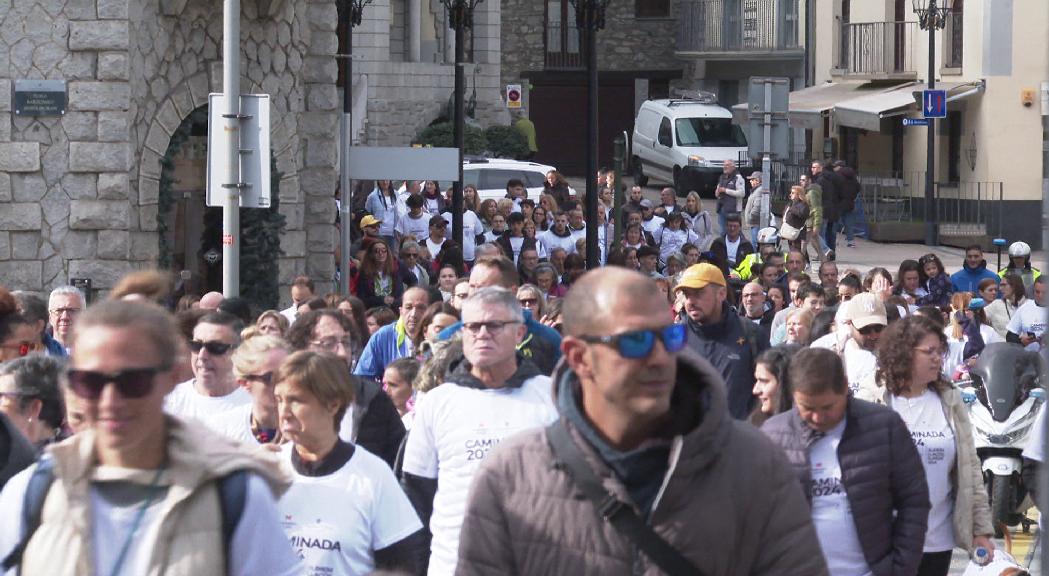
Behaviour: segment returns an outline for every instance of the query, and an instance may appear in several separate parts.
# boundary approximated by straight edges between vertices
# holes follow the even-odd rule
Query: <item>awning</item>
[[[881,119],[905,114],[915,107],[916,103],[913,90],[913,82],[884,91],[868,94],[847,100],[836,105],[834,111],[836,125],[858,128],[876,132],[881,130]]]
[[[797,128],[816,129],[820,127],[824,118],[837,102],[850,97],[865,84],[861,82],[846,82],[836,83],[830,82],[793,91],[789,93],[788,118],[790,126]],[[732,107],[734,121],[738,124],[747,123],[749,116],[748,103],[744,102]]]
[[[927,89],[927,85],[920,83],[909,83],[880,92],[869,94],[844,101],[834,107],[835,120],[837,125],[857,128],[872,131],[881,131],[881,119],[904,115],[916,111],[922,99],[922,91]],[[984,88],[984,80],[969,82],[938,82],[935,89],[947,90],[947,103],[982,92]]]

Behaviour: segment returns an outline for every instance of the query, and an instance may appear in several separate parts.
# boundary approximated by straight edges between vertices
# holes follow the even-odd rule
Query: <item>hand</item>
[[[990,562],[994,560],[994,556],[995,546],[992,540],[987,536],[977,536],[973,538],[972,547],[974,550],[978,547],[982,547],[988,550],[988,561]]]
[[[888,299],[891,295],[892,285],[882,275],[876,275],[872,282],[871,289],[870,291],[880,296],[882,300]]]
[[[1024,333],[1020,337],[1020,341],[1023,346],[1026,346],[1036,341],[1035,338]]]

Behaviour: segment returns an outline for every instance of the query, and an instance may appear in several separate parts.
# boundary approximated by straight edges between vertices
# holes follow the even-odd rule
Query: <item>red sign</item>
[[[230,234],[223,234],[222,243],[224,245],[226,245],[230,246],[234,245],[234,235]]]

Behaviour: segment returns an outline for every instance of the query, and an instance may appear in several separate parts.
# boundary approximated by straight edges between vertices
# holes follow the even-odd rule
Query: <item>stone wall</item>
[[[682,62],[674,57],[677,28],[675,14],[680,0],[673,2],[671,18],[639,19],[635,17],[633,0],[609,2],[605,27],[597,34],[598,68],[602,71],[669,70],[682,68]],[[545,0],[502,0],[502,80],[503,84],[522,83],[522,72],[544,70],[545,46]]]

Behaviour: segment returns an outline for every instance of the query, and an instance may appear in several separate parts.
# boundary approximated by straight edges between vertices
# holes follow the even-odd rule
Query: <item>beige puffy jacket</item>
[[[672,402],[672,418],[682,421],[684,433],[673,438],[668,469],[648,520],[653,529],[708,576],[819,576],[827,573],[805,497],[784,453],[753,426],[729,418],[722,379],[706,361],[688,352],[679,354],[678,379]],[[556,460],[542,428],[506,439],[484,460],[474,478],[462,528],[457,576],[548,576],[662,575],[662,571],[601,516],[591,501],[585,498]],[[570,433],[605,486],[623,502],[631,501],[625,486],[571,422]],[[570,386],[578,386],[564,361],[554,375],[555,391],[563,378],[572,378]],[[690,412],[699,423],[683,421]]]
[[[226,563],[216,480],[236,470],[248,469],[267,480],[276,497],[290,487],[290,474],[282,468],[277,455],[256,447],[248,447],[168,416],[168,462],[160,483],[169,487],[162,505],[159,534],[153,545],[149,572],[140,576],[208,576],[226,574]],[[44,502],[41,523],[28,544],[23,558],[22,575],[78,576],[92,573],[91,538],[90,482],[98,480],[121,480],[149,485],[153,479],[153,471],[136,471],[95,466],[93,430],[87,430],[49,449],[54,458],[55,479]]]
[[[956,451],[955,465],[950,477],[955,496],[953,522],[956,547],[972,552],[972,541],[975,536],[993,536],[993,527],[986,490],[984,485],[981,464],[975,449],[971,423],[959,392],[947,382],[941,380],[931,387],[940,397],[947,421],[955,435]],[[872,377],[861,382],[855,396],[860,399],[891,407],[891,392],[879,381]]]

